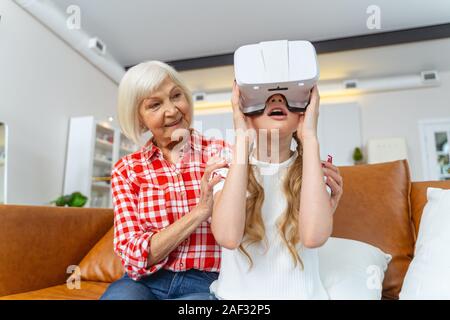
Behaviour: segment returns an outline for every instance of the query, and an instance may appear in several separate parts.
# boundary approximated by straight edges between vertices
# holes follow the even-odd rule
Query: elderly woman
[[[190,129],[193,113],[193,103],[189,91],[173,68],[161,62],[152,61],[137,65],[129,70],[120,83],[118,98],[118,117],[123,132],[138,144],[142,132],[150,131],[153,137],[138,151],[122,158],[115,164],[112,174],[112,189],[114,209],[114,249],[121,259],[126,272],[122,278],[111,284],[101,299],[210,299],[209,286],[217,278],[220,265],[220,249],[211,233],[210,218],[212,211],[212,188],[220,180],[220,176],[211,179],[211,172],[227,165],[219,163],[206,165],[209,159],[228,146],[221,140],[207,139],[194,130]]]

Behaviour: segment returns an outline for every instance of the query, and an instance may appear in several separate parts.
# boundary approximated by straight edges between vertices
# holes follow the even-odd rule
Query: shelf
[[[123,151],[127,153],[128,154],[135,152],[135,150],[125,148],[121,147],[120,149],[121,153]]]
[[[92,178],[92,183],[98,182],[111,181],[111,177],[109,176],[95,176],[93,177]]]
[[[108,166],[112,166],[112,161],[100,159],[94,159],[94,163],[100,165]]]
[[[101,130],[98,131],[113,132],[114,132],[114,128],[110,127],[111,126],[107,125],[101,123],[97,123],[97,127]]]
[[[105,189],[109,190],[111,186],[110,185],[96,182],[93,182],[92,185],[93,188],[101,189]]]
[[[101,147],[105,148],[109,150],[113,148],[113,144],[108,141],[107,141],[97,138],[96,140],[96,144],[100,147]]]

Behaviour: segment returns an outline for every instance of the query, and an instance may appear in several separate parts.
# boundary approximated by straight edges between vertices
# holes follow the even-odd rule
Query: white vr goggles
[[[237,49],[234,54],[234,68],[236,81],[240,90],[242,110],[244,114],[258,114],[264,111],[267,99],[274,94],[281,94],[286,98],[289,110],[293,112],[304,112],[309,103],[311,89],[317,83],[319,76],[319,71],[315,49],[309,41],[293,41],[282,40],[278,41],[261,42],[258,44],[246,45]]]

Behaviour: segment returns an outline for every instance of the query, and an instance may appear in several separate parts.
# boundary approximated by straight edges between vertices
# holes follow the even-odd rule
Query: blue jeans
[[[136,281],[132,279],[126,274],[120,279],[112,283],[101,297],[101,300],[188,300],[216,300],[215,296],[210,293],[209,287],[212,282],[218,278],[218,273],[214,272],[209,272],[193,269],[183,272],[174,272],[162,269],[151,275],[146,276]]]

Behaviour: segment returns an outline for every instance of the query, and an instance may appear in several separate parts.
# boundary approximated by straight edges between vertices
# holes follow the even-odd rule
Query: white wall
[[[111,115],[115,115],[117,89],[117,85],[108,78],[66,44],[10,0],[0,0],[0,7],[0,94],[0,121],[6,123],[9,129],[8,154],[8,203],[35,204],[45,204],[57,197],[62,191],[69,117],[73,116],[92,115],[100,119],[105,119]]]
[[[450,118],[450,71],[443,71],[438,70],[441,82],[439,86],[426,88],[403,90],[380,92],[349,96],[321,98],[321,104],[346,104],[355,102],[360,106],[361,122],[361,134],[364,150],[370,138],[405,137],[407,141],[408,153],[408,158],[412,179],[416,181],[424,180],[418,121],[424,119]],[[213,101],[220,100],[229,101],[229,95],[219,93],[206,96]],[[195,78],[195,71],[190,71],[188,79]],[[207,76],[205,69],[198,71],[203,77]],[[195,91],[196,87],[190,84],[191,89]],[[354,52],[346,53],[351,56]],[[215,76],[219,76],[216,71]],[[233,83],[231,78],[229,83]]]
[[[5,189],[4,190],[6,176],[5,173],[5,164],[3,163],[3,159],[2,154],[5,150],[6,129],[4,124],[0,122],[0,204],[4,203],[5,195],[4,193]]]
[[[322,99],[323,103],[345,102],[354,101],[360,105],[361,109],[361,124],[363,143],[365,147],[369,138],[405,137],[407,141],[408,151],[408,158],[411,171],[412,179],[416,181],[423,180],[424,175],[422,167],[422,159],[418,121],[424,119],[450,118],[450,72],[440,72],[441,85],[437,87],[415,89],[373,93],[356,96]]]

